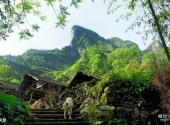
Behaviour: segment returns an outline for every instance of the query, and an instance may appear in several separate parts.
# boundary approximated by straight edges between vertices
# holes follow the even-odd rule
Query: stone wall
[[[62,104],[67,97],[72,97],[74,101],[74,110],[78,110],[79,109],[83,112],[86,107],[91,104],[95,104],[97,109],[97,111],[95,115],[96,119],[100,120],[112,117],[113,118],[118,118],[125,119],[126,123],[130,125],[164,125],[164,123],[159,121],[158,117],[157,117],[159,113],[163,113],[163,112],[160,106],[160,97],[159,92],[155,89],[154,88],[148,89],[140,93],[133,93],[131,89],[133,86],[129,84],[123,84],[125,83],[117,84],[111,84],[105,88],[110,88],[105,90],[104,90],[100,97],[96,97],[88,90],[90,90],[86,83],[78,85],[77,85],[67,89],[62,93],[58,99],[57,105],[55,106],[62,108]],[[102,121],[101,124],[107,124],[106,121]],[[106,95],[106,102],[101,98],[105,98]]]

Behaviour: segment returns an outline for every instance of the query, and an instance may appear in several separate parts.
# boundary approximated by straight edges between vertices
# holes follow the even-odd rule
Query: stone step
[[[33,117],[25,119],[24,125],[90,125],[88,121],[83,120],[83,119],[80,114],[80,111],[76,110],[75,112],[75,109],[72,116],[72,120],[70,120],[69,121],[68,116],[67,114],[67,119],[64,119],[64,114],[63,110],[59,109],[33,109],[31,110],[32,116]]]
[[[62,109],[58,108],[55,108],[51,109],[31,109],[31,111],[62,111]],[[73,108],[74,111],[79,111],[79,109],[75,109]]]
[[[89,125],[89,122],[85,121],[62,121],[58,122],[60,121],[56,122],[33,122],[29,121],[31,122],[25,122],[24,125]]]
[[[66,121],[84,121],[81,117],[77,117],[72,119],[71,120],[67,118],[68,119],[58,118],[49,118],[47,119],[37,118],[33,117],[35,118],[30,118],[26,120],[25,121],[25,122],[29,121],[34,122],[53,122]]]
[[[63,111],[59,110],[53,111],[55,110],[48,110],[50,111],[44,110],[45,111],[41,110],[43,111],[39,110],[36,110],[32,111],[32,114],[63,114],[65,112]],[[80,114],[80,112],[76,111],[74,111],[73,114]]]
[[[63,111],[61,109],[57,109],[53,108],[54,109],[31,109],[31,113],[33,111]]]
[[[55,119],[59,118],[63,118],[63,114],[32,114],[32,117],[42,118],[44,119],[53,118],[57,118]],[[80,117],[80,114],[73,114],[72,116],[73,118],[78,117]]]

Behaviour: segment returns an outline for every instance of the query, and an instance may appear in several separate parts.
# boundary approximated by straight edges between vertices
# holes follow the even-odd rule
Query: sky
[[[0,55],[19,55],[25,52],[26,50],[31,49],[43,49],[48,50],[57,48],[60,49],[64,47],[65,46],[69,45],[72,38],[71,31],[72,26],[77,25],[79,25],[94,31],[105,38],[118,37],[124,40],[130,40],[138,44],[141,49],[145,49],[148,45],[143,43],[149,43],[151,40],[144,41],[141,37],[134,32],[136,31],[131,31],[125,32],[129,25],[129,22],[125,21],[116,22],[117,17],[118,19],[119,13],[112,14],[108,14],[107,11],[107,5],[103,3],[103,0],[98,0],[93,3],[89,0],[87,0],[81,4],[80,5],[78,9],[72,8],[69,9],[70,13],[70,15],[68,18],[68,23],[67,23],[65,28],[63,29],[59,28],[55,28],[55,23],[56,17],[54,13],[53,12],[52,8],[48,8],[44,7],[41,8],[44,13],[47,17],[47,20],[44,22],[40,22],[37,18],[33,17],[29,17],[28,20],[31,23],[37,23],[39,24],[41,28],[40,28],[39,32],[35,33],[33,37],[28,40],[20,40],[18,34],[19,29],[15,27],[14,30],[15,31],[12,35],[11,33],[10,36],[6,41],[0,40]]]

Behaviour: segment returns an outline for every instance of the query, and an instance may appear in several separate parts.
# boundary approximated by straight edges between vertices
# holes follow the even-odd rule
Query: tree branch
[[[167,57],[170,62],[170,54],[167,46],[164,38],[163,35],[160,24],[159,23],[159,19],[158,19],[156,14],[155,13],[154,8],[153,10],[153,6],[150,0],[148,0],[149,7],[151,11],[151,13],[154,19],[155,24],[157,28],[160,39],[162,43]]]

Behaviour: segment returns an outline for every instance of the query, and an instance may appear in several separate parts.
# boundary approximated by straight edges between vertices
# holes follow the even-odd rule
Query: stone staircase
[[[24,125],[89,125],[89,122],[82,119],[82,118],[79,111],[77,111],[73,112],[72,119],[73,120],[65,119],[63,117],[63,111],[54,109],[48,110],[50,109],[33,109],[35,110],[31,110],[32,114],[32,117],[25,120]]]

